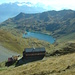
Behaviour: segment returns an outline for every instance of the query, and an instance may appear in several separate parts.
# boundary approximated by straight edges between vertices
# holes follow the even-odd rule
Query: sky
[[[70,9],[75,10],[75,0],[0,0],[0,4],[5,3],[7,3],[12,2],[10,3],[19,2],[30,2],[35,5],[35,4],[39,3],[44,4],[45,7],[50,7],[54,10],[59,10],[66,9]]]

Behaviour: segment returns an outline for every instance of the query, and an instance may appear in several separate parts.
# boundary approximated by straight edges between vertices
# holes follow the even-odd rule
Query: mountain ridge
[[[1,18],[0,16],[0,22],[2,22],[9,18],[13,17],[20,13],[20,12],[29,13],[29,14],[33,13],[37,13],[42,12],[47,10],[42,7],[31,4],[33,5],[29,6],[29,3],[22,3],[16,2],[14,3],[6,3],[0,4],[0,14]]]
[[[68,74],[73,75],[75,75],[75,52],[74,54],[75,50],[75,37],[74,39],[75,35],[75,11],[71,10],[64,10],[60,11],[51,11],[35,14],[29,14],[21,13],[16,16],[12,18],[10,18],[2,23],[0,25],[0,29],[4,29],[2,30],[0,30],[0,39],[1,37],[0,41],[1,43],[5,43],[5,47],[7,47],[11,49],[13,48],[13,50],[18,52],[22,53],[24,48],[28,47],[32,47],[32,43],[34,45],[36,45],[36,47],[40,47],[42,46],[46,47],[46,51],[47,51],[46,53],[48,57],[47,59],[45,56],[45,59],[40,61],[33,62],[28,64],[22,65],[18,67],[10,67],[8,68],[2,67],[1,63],[0,66],[0,75],[4,75],[6,72],[6,75],[30,75],[28,74],[33,75],[70,75]],[[35,31],[35,32],[37,31],[45,33],[49,33],[49,35],[53,35],[53,36],[57,37],[57,41],[53,44],[52,45],[48,43],[41,41],[38,40],[33,38],[27,39],[22,38],[21,34],[24,32],[25,32],[25,30],[31,31]],[[6,29],[7,31],[7,32],[5,31]],[[8,32],[9,30],[10,32],[10,33]],[[23,31],[22,33],[20,32]],[[20,36],[17,35],[19,34]],[[52,55],[51,57],[49,56]],[[31,44],[30,42],[31,40]],[[15,35],[12,35],[13,34]],[[72,40],[74,41],[71,41]]]
[[[49,33],[49,35],[55,35],[53,36],[58,37],[60,35],[67,35],[73,33],[75,33],[75,28],[74,30],[75,26],[75,11],[71,10],[68,10],[54,11],[55,10],[41,13],[33,14],[29,14],[21,13],[14,17],[7,20],[1,24],[0,25],[1,27],[6,26],[6,27],[10,26],[17,29],[25,31],[25,30],[30,31],[37,31],[42,32]]]

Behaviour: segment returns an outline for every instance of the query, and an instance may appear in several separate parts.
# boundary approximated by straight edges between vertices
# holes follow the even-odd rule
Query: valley
[[[33,48],[33,47],[37,48],[41,47],[45,47],[46,51],[46,56],[45,54],[44,60],[37,61],[31,62],[28,64],[23,64],[17,67],[16,67],[13,65],[9,67],[5,67],[4,65],[4,61],[3,63],[0,63],[0,75],[5,75],[3,74],[10,75],[75,75],[75,43],[75,11],[71,10],[63,10],[59,11],[51,11],[40,13],[33,14],[29,14],[21,13],[16,16],[12,18],[10,18],[0,24],[0,50],[1,52],[0,57],[4,57],[2,56],[4,55],[8,57],[11,53],[12,51],[12,54],[19,53],[22,57],[23,50],[26,48]],[[35,38],[23,38],[23,33],[24,35],[25,31],[32,32],[37,32],[42,33],[53,36],[56,39],[54,43],[52,44],[48,42],[41,40],[39,40]],[[0,59],[3,60],[3,59],[4,58]],[[45,38],[44,36],[43,38]],[[8,51],[9,49],[9,53]],[[14,52],[16,53],[13,53]],[[6,52],[6,55],[5,54]]]
[[[24,32],[25,31],[36,31],[34,32],[38,31],[37,32],[45,33],[49,35],[52,35],[57,38],[58,37],[68,35],[72,33],[75,33],[75,28],[74,30],[75,26],[75,11],[71,10],[62,10],[60,11],[49,11],[41,13],[33,14],[26,14],[21,12],[21,13],[16,16],[12,18],[10,18],[2,23],[0,25],[1,28],[5,28],[8,29],[13,28],[14,29],[18,29]]]

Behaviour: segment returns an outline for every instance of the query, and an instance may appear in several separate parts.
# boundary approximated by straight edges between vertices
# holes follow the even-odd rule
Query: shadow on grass
[[[5,64],[5,66],[9,67],[13,65],[15,65],[16,61],[8,62],[8,60]]]
[[[35,58],[37,57],[29,58],[23,58],[23,57],[19,60],[18,60],[15,66],[16,67],[21,65],[26,64],[30,62],[41,60],[43,59],[43,57],[39,58],[40,57]]]

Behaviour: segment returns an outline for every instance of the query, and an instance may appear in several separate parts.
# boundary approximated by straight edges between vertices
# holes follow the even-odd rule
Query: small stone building
[[[26,48],[25,50],[24,48],[23,54],[23,58],[27,60],[31,60],[29,59],[33,60],[36,60],[43,59],[44,55],[45,57],[45,52],[46,52],[45,48]]]

